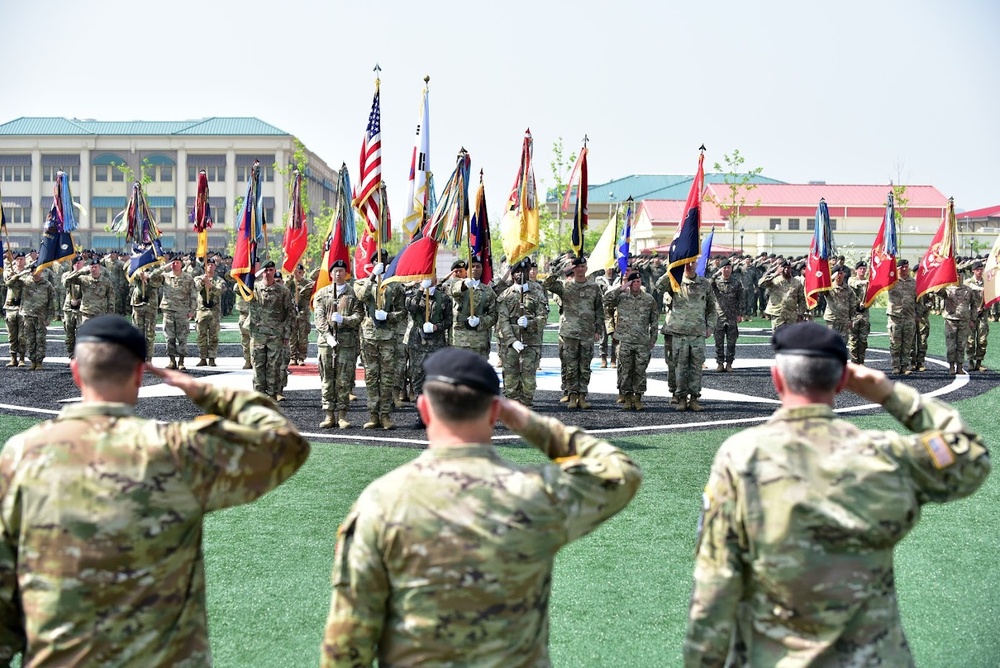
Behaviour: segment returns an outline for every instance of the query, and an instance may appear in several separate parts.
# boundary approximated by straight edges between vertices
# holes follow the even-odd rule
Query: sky
[[[482,168],[491,210],[502,206],[515,179],[525,128],[533,133],[535,174],[544,188],[553,186],[552,147],[561,137],[567,157],[588,137],[591,185],[633,174],[693,174],[700,144],[706,145],[706,169],[736,149],[767,176],[794,184],[817,180],[841,184],[895,183],[935,186],[962,211],[1000,204],[1000,4],[994,0],[844,0],[823,3],[784,0],[692,2],[508,0],[504,2],[287,0],[47,1],[0,0],[2,75],[0,79],[0,123],[24,116],[58,116],[107,120],[181,120],[217,116],[254,116],[295,136],[333,168],[346,162],[356,182],[359,151],[372,99],[376,62],[381,68],[383,171],[392,211],[402,211],[424,76],[430,75],[431,167],[440,191],[462,146],[471,153],[473,174]]]

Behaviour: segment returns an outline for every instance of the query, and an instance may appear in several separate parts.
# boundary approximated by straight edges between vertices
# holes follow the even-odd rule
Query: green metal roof
[[[124,209],[126,205],[127,197],[96,196],[92,198],[91,204],[92,208],[108,208],[118,210]]]
[[[291,134],[253,117],[213,117],[182,121],[107,121],[72,119],[61,117],[21,117],[0,125],[0,135],[32,136],[38,135],[244,135],[291,136]]]
[[[689,191],[694,175],[631,175],[600,184],[588,186],[588,202],[593,203],[623,202],[631,196],[637,201],[646,199],[669,200],[685,200]],[[724,183],[726,175],[721,173],[705,173],[705,183]],[[784,182],[760,175],[752,177],[749,182],[759,184],[780,184]],[[547,202],[554,202],[554,191],[550,190],[547,194]]]

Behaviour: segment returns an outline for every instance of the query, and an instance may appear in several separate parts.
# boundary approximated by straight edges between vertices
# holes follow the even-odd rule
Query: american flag
[[[382,180],[381,152],[380,103],[379,87],[377,83],[366,131],[361,150],[359,166],[360,171],[359,188],[355,191],[352,204],[365,216],[369,230],[378,230],[380,217],[379,202],[378,196]],[[382,242],[388,241],[389,234]]]

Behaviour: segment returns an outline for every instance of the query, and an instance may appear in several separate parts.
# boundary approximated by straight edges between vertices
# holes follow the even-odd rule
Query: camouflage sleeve
[[[327,310],[327,299],[325,293],[314,301],[314,324],[317,331],[317,341],[324,341],[326,336],[329,332],[329,320]],[[334,294],[331,300],[336,298]]]
[[[707,290],[705,313],[705,318],[707,329],[714,329],[718,322],[717,304],[716,297],[712,289]]]
[[[563,283],[556,274],[549,274],[544,280],[542,284],[545,289],[553,293],[562,297],[564,293],[564,288]]]
[[[556,419],[532,413],[527,425],[518,434],[553,460],[553,464],[542,471],[553,499],[561,503],[565,512],[565,542],[574,540],[592,531],[603,522],[624,508],[635,495],[643,478],[640,469],[625,452],[577,427],[568,427]]]
[[[883,441],[881,445],[893,458],[907,466],[919,501],[941,503],[962,498],[975,492],[985,480],[992,468],[989,454],[979,435],[964,423],[958,411],[947,404],[931,397],[922,396],[916,389],[897,382],[884,405],[887,411],[915,435],[907,436],[890,431],[882,433]]]
[[[695,561],[694,584],[690,604],[687,631],[683,647],[684,665],[689,667],[716,666],[725,666],[732,636],[735,631],[737,609],[743,594],[745,564],[742,555],[746,541],[737,506],[736,483],[724,463],[725,445],[717,456],[705,488]]]
[[[487,287],[483,291],[486,301],[480,317],[481,321],[480,326],[480,330],[489,330],[496,324],[499,317],[499,309],[498,298],[492,288]]]
[[[670,272],[666,272],[656,281],[655,286],[656,290],[663,292],[671,289],[672,285],[670,281]]]
[[[497,312],[497,318],[502,339],[510,343],[518,338],[510,319],[514,317],[512,312],[513,304],[520,302],[512,297],[507,299],[506,292],[498,299]]]
[[[371,666],[375,658],[378,640],[382,634],[387,602],[390,594],[389,579],[378,546],[379,527],[381,523],[381,513],[376,503],[366,501],[364,493],[338,530],[338,538],[332,574],[333,590],[330,609],[325,629],[321,654],[321,668]]]
[[[12,658],[24,650],[26,641],[23,623],[24,616],[20,603],[20,597],[18,592],[17,563],[18,556],[16,542],[10,537],[18,532],[17,527],[9,526],[8,518],[4,516],[3,534],[0,543],[0,665],[9,666]],[[3,497],[7,494],[8,480],[3,480]]]
[[[356,299],[347,299],[348,309],[344,314],[344,319],[342,326],[351,329],[357,329],[360,327],[365,315],[364,305],[361,301]]]
[[[156,426],[164,431],[164,441],[173,453],[179,469],[189,482],[193,494],[200,500],[206,512],[248,502],[260,497],[286,480],[304,463],[309,453],[309,444],[269,398],[256,392],[212,387],[195,402],[207,413],[191,421]]]

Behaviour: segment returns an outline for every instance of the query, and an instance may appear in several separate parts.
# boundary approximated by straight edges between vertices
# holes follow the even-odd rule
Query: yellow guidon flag
[[[508,200],[507,207],[501,223],[503,239],[503,247],[509,264],[513,265],[532,254],[539,246],[539,217],[537,191],[531,162],[533,144],[530,129],[525,131],[519,170]]]

